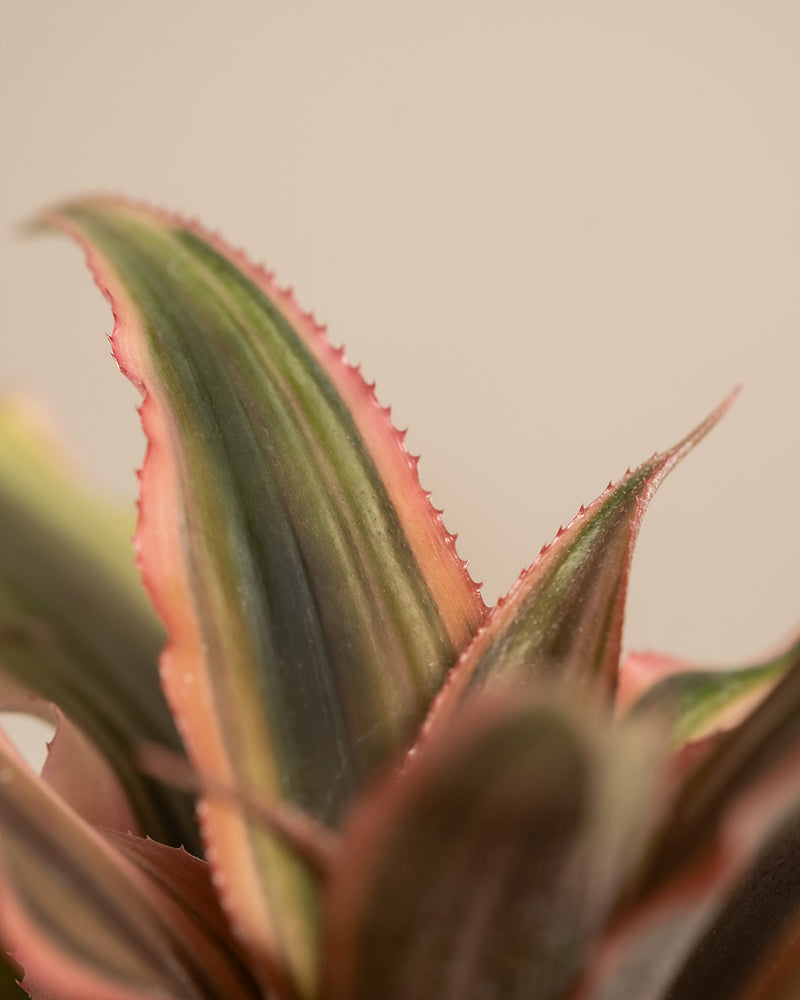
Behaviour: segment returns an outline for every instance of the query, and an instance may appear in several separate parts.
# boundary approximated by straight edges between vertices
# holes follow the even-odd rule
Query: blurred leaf
[[[57,996],[61,1000],[107,1000],[158,995],[181,1000],[255,1000],[260,994],[240,960],[219,909],[206,864],[178,849],[113,833],[104,838],[69,809],[42,780],[35,776],[0,732],[0,932],[25,971],[24,985],[35,995]]]
[[[86,736],[53,705],[33,696],[10,699],[8,687],[0,681],[0,712],[15,711],[34,716],[53,725],[55,731],[47,744],[47,752],[41,773],[43,778],[59,796],[66,803],[90,824],[122,832],[139,832],[138,822],[116,772]]]
[[[794,977],[800,972],[800,945],[796,934],[800,923],[800,814],[795,814],[769,838],[727,898],[717,914],[698,938],[675,979],[664,993],[664,1000],[748,1000],[757,996],[776,997],[777,980],[785,979],[789,971],[787,959],[793,958]],[[779,963],[778,958],[782,952],[784,960]],[[764,994],[767,981],[770,989]]]
[[[676,787],[644,858],[617,908],[615,920],[573,1000],[671,1000],[716,997],[751,999],[745,985],[770,976],[779,963],[776,952],[786,960],[791,975],[791,934],[796,921],[800,884],[794,851],[800,813],[800,659],[743,723],[717,737],[688,773],[676,773]],[[709,992],[719,966],[719,982],[730,982],[722,967],[740,971],[742,994]],[[772,995],[768,992],[751,994],[763,1000]]]
[[[652,809],[658,798],[658,767],[649,733],[626,728],[611,734],[564,708],[517,700],[476,705],[412,757],[405,772],[385,783],[365,803],[345,833],[340,860],[332,872],[327,909],[323,993],[328,1000],[438,1000],[494,997],[546,999],[560,997],[577,973],[591,939],[615,901],[621,884],[643,849]]]
[[[800,639],[796,639],[785,650],[758,664],[729,669],[709,669],[650,654],[633,654],[626,658],[621,673],[626,695],[620,707],[633,700],[628,710],[633,715],[656,713],[663,714],[670,720],[673,743],[678,746],[692,740],[698,740],[739,724],[769,692],[780,679],[800,658]],[[642,691],[636,698],[637,689]]]
[[[22,976],[22,971],[17,969],[13,960],[0,949],[0,1000],[28,1000],[28,994],[20,987],[18,979]]]
[[[730,810],[749,795],[756,794],[761,786],[774,787],[778,800],[791,799],[800,789],[791,765],[795,757],[800,757],[800,648],[795,648],[789,670],[759,705],[737,727],[722,734],[707,753],[682,781],[668,815],[655,839],[647,862],[640,873],[637,884],[637,895],[645,895],[697,861],[704,853],[714,849],[722,825]]]
[[[793,1000],[795,993],[771,993],[772,988],[796,981],[800,968],[797,930],[800,926],[800,863],[798,855],[800,783],[793,775],[777,798],[773,787],[730,810],[722,823],[717,851],[686,859],[686,864],[672,873],[672,878],[621,910],[595,949],[590,963],[570,1000],[745,1000]],[[790,766],[796,773],[800,758],[795,754]]]
[[[0,688],[16,687],[54,703],[82,730],[113,767],[145,833],[199,850],[191,800],[139,773],[132,762],[137,741],[147,738],[180,751],[181,745],[160,688],[157,660],[164,634],[148,606],[134,567],[130,534],[131,524],[83,492],[51,441],[24,404],[8,402],[0,408],[0,676]]]

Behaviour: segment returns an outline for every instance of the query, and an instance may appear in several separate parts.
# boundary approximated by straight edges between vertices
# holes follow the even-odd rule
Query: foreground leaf
[[[0,920],[0,933],[25,971],[23,985],[35,995],[70,1000],[135,1000],[154,995],[183,1000],[254,1000],[261,995],[249,975],[228,932],[212,888],[206,864],[180,850],[122,835],[103,837],[64,805],[42,780],[35,777],[0,732]]]
[[[141,520],[137,537],[145,581],[170,635],[162,666],[165,684],[200,775],[268,797],[284,796],[324,821],[336,822],[357,790],[394,754],[408,745],[446,673],[477,628],[485,608],[417,479],[416,467],[371,390],[273,279],[195,227],[145,209],[108,201],[68,205],[48,217],[87,247],[91,267],[115,310],[114,350],[121,367],[145,395],[141,416],[150,447],[142,474]],[[289,954],[288,978],[304,995],[313,991],[314,894],[304,875],[283,850],[234,810],[208,800],[204,820],[212,858],[240,931],[263,960]]]
[[[507,597],[492,610],[485,625],[453,670],[427,721],[427,730],[439,725],[467,698],[499,682],[521,684],[555,683],[576,690],[599,693],[604,700],[612,698],[616,687],[621,645],[624,607],[634,545],[647,504],[670,471],[719,421],[735,398],[736,390],[696,429],[675,446],[645,462],[581,511],[521,576]]]
[[[139,773],[132,758],[138,741],[145,738],[180,751],[180,743],[160,687],[156,664],[164,635],[148,606],[133,563],[129,526],[121,516],[86,495],[27,406],[9,401],[0,407],[0,652],[0,701],[11,686],[56,704],[94,744],[113,768],[145,833],[199,850],[190,799]]]
[[[517,701],[478,706],[425,745],[411,760],[406,771],[373,794],[345,833],[341,858],[333,871],[327,907],[324,996],[330,1000],[468,1000],[489,997],[550,999],[561,996],[580,968],[589,942],[615,901],[620,886],[643,848],[652,808],[658,802],[658,770],[652,744],[642,731],[605,732],[561,707]]]

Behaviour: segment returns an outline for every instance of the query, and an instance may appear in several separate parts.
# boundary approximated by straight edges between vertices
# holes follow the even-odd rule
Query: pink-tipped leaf
[[[464,700],[497,683],[529,684],[554,683],[576,690],[599,692],[604,699],[612,698],[617,683],[625,600],[634,545],[647,504],[665,477],[723,416],[736,396],[735,390],[705,421],[674,447],[651,458],[606,491],[573,519],[539,555],[535,562],[523,573],[506,598],[501,600],[451,673],[425,725],[428,731],[446,719]]]
[[[800,649],[795,647],[783,677],[756,708],[737,726],[719,736],[708,753],[683,777],[668,816],[664,817],[646,863],[639,874],[634,895],[643,896],[667,882],[690,861],[698,858],[713,847],[727,811],[761,782],[767,781],[773,772],[782,773],[784,761],[800,755]]]
[[[92,270],[115,310],[114,353],[122,369],[144,394],[141,415],[149,446],[141,481],[141,517],[137,537],[143,576],[169,634],[161,672],[194,764],[202,776],[267,797],[285,797],[324,821],[336,823],[353,796],[385,762],[410,742],[443,678],[481,623],[484,604],[417,478],[416,466],[371,389],[273,278],[197,226],[142,207],[109,200],[69,204],[47,218],[84,244]],[[238,810],[208,799],[203,816],[210,857],[239,932],[265,962],[286,955],[287,982],[305,996],[314,990],[314,893],[292,859]]]
[[[798,660],[800,653],[800,637],[796,639],[779,652],[755,664],[726,669],[703,667],[656,654],[634,653],[625,658],[621,668],[616,709],[636,715],[651,714],[665,716],[671,728],[673,746],[679,747],[691,741],[702,740],[737,726],[765,697]]]
[[[66,806],[42,779],[35,777],[0,731],[0,937],[25,971],[23,986],[35,997],[56,997],[60,1000],[142,1000],[153,995],[178,1000],[256,1000],[262,995],[247,968],[223,918],[211,882],[207,864],[178,849],[120,834],[102,835]]]

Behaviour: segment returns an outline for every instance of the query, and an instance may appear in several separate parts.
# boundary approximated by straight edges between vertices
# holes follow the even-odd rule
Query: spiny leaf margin
[[[584,692],[612,704],[618,679],[625,600],[634,546],[647,505],[669,472],[711,430],[727,411],[740,391],[736,387],[706,419],[672,448],[657,454],[608,488],[556,535],[489,614],[484,625],[453,668],[425,723],[425,734],[442,724],[465,700],[499,682],[526,685],[553,684]]]

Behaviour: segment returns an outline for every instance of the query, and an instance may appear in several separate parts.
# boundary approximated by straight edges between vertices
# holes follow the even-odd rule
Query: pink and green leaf
[[[540,1000],[561,997],[578,972],[587,949],[646,842],[652,809],[658,802],[658,756],[648,733],[623,727],[613,732],[562,706],[515,698],[509,701],[489,699],[468,707],[452,726],[436,734],[411,758],[405,770],[370,795],[345,832],[340,856],[332,871],[327,902],[323,994],[329,1000],[407,1000],[466,1000],[488,996],[535,996]]]
[[[551,544],[543,548],[535,562],[523,573],[506,598],[501,600],[451,673],[429,716],[426,729],[436,726],[468,698],[499,682],[527,685],[552,684],[599,695],[604,701],[614,697],[619,666],[625,600],[634,545],[647,504],[665,477],[722,417],[736,396],[733,392],[707,419],[677,445],[644,463],[582,510]]]
[[[659,714],[669,719],[673,744],[677,747],[691,741],[700,740],[738,725],[765,697],[800,657],[800,639],[796,639],[787,648],[760,663],[731,669],[705,668],[662,656],[640,653],[628,655],[621,668],[621,681],[617,707],[634,715]]]
[[[640,898],[668,882],[715,847],[726,816],[743,799],[763,784],[777,784],[779,789],[786,785],[789,797],[795,794],[795,774],[786,763],[800,757],[800,648],[795,647],[788,670],[757,707],[736,727],[720,735],[694,768],[682,777],[673,802],[655,838],[647,861],[638,876],[635,895]]]
[[[202,776],[268,797],[285,797],[324,821],[336,822],[354,795],[386,761],[409,744],[443,678],[478,627],[486,609],[417,478],[416,466],[371,389],[273,278],[191,224],[114,200],[68,205],[48,218],[84,244],[97,280],[112,302],[116,319],[113,346],[119,365],[144,394],[141,416],[150,447],[142,473],[141,516],[137,539],[144,578],[170,637],[161,665],[164,682],[194,763]],[[209,799],[203,817],[211,856],[239,931],[261,957],[289,954],[287,977],[305,995],[313,989],[314,892],[292,859],[238,811]]]
[[[69,809],[41,779],[35,776],[0,732],[0,935],[25,973],[22,986],[36,996],[52,996],[64,1000],[138,1000],[155,995],[181,1000],[254,1000],[261,995],[229,933],[212,886],[207,864],[175,848],[121,834],[102,835]]]
[[[139,832],[139,823],[121,781],[111,765],[79,728],[75,725],[54,705],[32,695],[19,693],[12,699],[10,687],[0,681],[0,712],[17,712],[36,717],[53,726],[53,734],[47,745],[47,753],[41,773],[43,778],[62,800],[91,825],[122,832]]]
[[[104,756],[116,773],[144,833],[199,849],[190,799],[139,773],[133,758],[138,741],[146,738],[180,750],[180,742],[160,687],[156,663],[164,635],[151,611],[136,574],[130,540],[131,525],[114,510],[89,497],[27,406],[9,401],[0,407],[0,597],[0,690],[14,687],[56,704]]]
[[[767,981],[781,954],[786,976],[793,976],[791,929],[797,921],[800,881],[795,858],[800,816],[800,654],[789,671],[759,705],[737,727],[721,734],[687,775],[680,775],[649,847],[618,908],[617,917],[576,995],[576,1000],[624,1000],[634,994],[640,1000],[666,1000],[670,997],[744,999],[771,995],[758,992],[755,984]],[[740,933],[745,922],[749,932]]]
[[[800,916],[800,870],[796,861],[800,824],[800,747],[792,740],[768,750],[765,745],[751,768],[735,750],[730,770],[717,759],[716,769],[727,772],[723,780],[718,773],[714,804],[697,800],[694,815],[681,790],[669,800],[644,862],[618,905],[615,917],[599,941],[580,984],[569,1000],[678,1000],[766,1000],[773,995],[759,991],[779,965],[788,978],[795,974],[799,956],[792,934]],[[715,747],[734,733],[727,733],[714,743]],[[697,769],[705,771],[709,757]],[[755,745],[751,733],[745,742]]]

